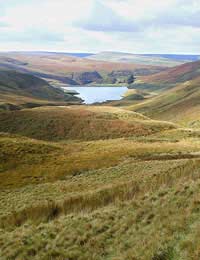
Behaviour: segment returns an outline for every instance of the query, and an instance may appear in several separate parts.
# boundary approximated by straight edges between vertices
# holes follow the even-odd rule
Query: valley
[[[49,259],[66,260],[177,260],[199,259],[200,255],[198,235],[200,230],[199,219],[200,202],[199,197],[200,177],[200,108],[199,104],[200,62],[191,57],[151,56],[109,53],[75,56],[63,53],[26,53],[5,53],[0,55],[0,213],[0,259],[5,260]],[[121,94],[123,98],[116,100],[109,100],[95,104],[84,104],[83,98],[70,91],[72,86],[86,87],[88,92],[95,86],[98,90],[98,95],[110,88],[118,88],[127,86],[126,92]],[[131,75],[135,77],[134,82],[126,83]],[[111,78],[117,78],[116,82],[109,83]],[[120,58],[128,60],[118,62]],[[64,93],[63,87],[69,90]],[[137,63],[132,61],[137,58]]]
[[[10,69],[40,77],[52,83],[56,86],[60,86],[60,84],[71,85],[84,85],[92,83],[103,84],[116,84],[127,83],[128,78],[132,75],[147,75],[158,72],[162,71],[165,67],[157,65],[153,65],[139,64],[133,62],[122,64],[121,62],[99,61],[90,59],[91,56],[83,58],[75,56],[71,56],[61,53],[32,53],[10,52],[0,54],[0,68],[5,68]]]

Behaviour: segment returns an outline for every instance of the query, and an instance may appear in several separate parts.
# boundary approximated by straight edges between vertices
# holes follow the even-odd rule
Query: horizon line
[[[93,52],[81,51],[68,51],[62,50],[64,51],[56,50],[0,50],[0,53],[18,52],[30,52],[35,53],[39,52],[54,53],[62,53],[71,54],[69,53],[76,54],[90,54],[107,53],[120,53],[125,54],[142,55],[193,55],[197,56],[200,55],[200,53],[166,53],[168,52],[160,53],[150,52],[138,53],[134,52],[118,51],[108,51],[110,50],[104,51]]]

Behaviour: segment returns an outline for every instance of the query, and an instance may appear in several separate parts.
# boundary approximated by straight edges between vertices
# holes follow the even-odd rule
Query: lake
[[[126,87],[85,87],[75,86],[71,87],[63,87],[64,90],[70,90],[78,92],[79,94],[75,96],[82,98],[86,104],[90,104],[98,102],[104,102],[110,100],[119,100],[121,99],[123,94],[127,91],[128,88]]]

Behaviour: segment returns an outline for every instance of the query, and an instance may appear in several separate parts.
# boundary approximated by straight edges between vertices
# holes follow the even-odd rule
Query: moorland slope
[[[83,58],[72,56],[68,56],[64,54],[60,53],[38,53],[13,52],[9,53],[2,53],[0,56],[0,68],[7,68],[16,70],[21,72],[25,72],[45,79],[58,85],[63,84],[78,85],[82,85],[90,83],[122,83],[126,82],[128,77],[133,74],[136,75],[148,75],[154,73],[159,72],[165,69],[165,67],[159,66],[153,66],[144,64],[130,63],[126,63],[103,61],[98,61],[89,59],[90,55],[88,58]]]
[[[168,70],[164,72],[153,75],[146,77],[142,77],[139,85],[144,83],[144,84],[148,90],[148,86],[153,86],[155,93],[157,89],[157,95],[156,95],[140,102],[134,105],[130,105],[129,109],[139,112],[156,119],[167,120],[180,123],[189,126],[194,126],[199,124],[200,110],[199,102],[200,98],[199,85],[200,87],[200,62],[198,61],[196,62],[188,63]]]
[[[18,111],[7,111],[0,113],[0,119],[1,123],[0,128],[1,132],[5,131],[9,133],[16,134],[38,139],[55,141],[56,140],[90,140],[105,139],[129,136],[147,135],[158,132],[163,130],[175,128],[175,125],[165,122],[154,121],[137,113],[120,109],[107,107],[93,107],[75,106],[71,107],[43,107],[32,109],[26,109]]]
[[[9,70],[0,70],[0,105],[1,109],[18,109],[23,106],[28,107],[40,105],[45,104],[54,104],[52,103],[59,104],[59,103],[63,104],[68,101],[69,102],[76,102],[80,103],[81,101],[80,99],[72,95],[66,93],[62,90],[58,88],[52,87],[49,83],[44,80],[39,78],[32,75],[27,74]]]
[[[102,140],[78,141],[71,140],[59,142],[54,142],[32,139],[19,135],[11,135],[4,124],[4,133],[0,133],[0,169],[1,173],[0,192],[0,258],[13,260],[40,259],[102,260],[107,259],[138,259],[142,260],[151,259],[198,259],[199,251],[198,233],[199,229],[199,173],[200,157],[199,153],[200,145],[199,140],[200,132],[174,128],[166,128],[166,124],[160,130],[145,136],[132,134],[128,137]],[[103,108],[102,114],[108,110],[120,117],[135,122],[135,117],[148,123],[149,119],[134,113],[121,111],[114,108]],[[102,107],[88,108],[96,112],[101,111]],[[111,115],[106,115],[108,122]]]

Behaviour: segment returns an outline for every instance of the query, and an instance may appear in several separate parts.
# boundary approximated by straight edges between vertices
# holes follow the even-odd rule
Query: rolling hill
[[[116,108],[109,107],[75,106],[71,107],[46,107],[31,109],[26,109],[18,111],[8,111],[0,113],[0,119],[1,123],[0,128],[0,132],[6,131],[7,133],[18,134],[37,139],[53,141],[57,140],[87,140],[106,139],[127,136],[133,136],[144,135],[144,136],[164,130],[175,128],[175,125],[165,122],[153,121],[137,113]]]
[[[159,94],[147,100],[143,101],[138,104],[129,107],[132,109],[156,119],[169,120],[175,122],[181,123],[188,126],[199,126],[200,110],[200,102],[199,104],[200,96],[200,63],[198,60],[197,62],[187,63],[168,70],[162,73],[142,78],[140,84],[143,85],[142,81],[151,85],[160,90]]]
[[[102,52],[89,56],[89,59],[101,61],[119,62],[124,63],[132,63],[150,65],[157,66],[172,67],[192,61],[194,61],[200,59],[199,55],[174,55],[154,54],[136,54],[117,52]]]
[[[165,70],[164,72],[158,73],[154,75],[143,77],[141,77],[141,81],[148,83],[161,84],[175,84],[188,81],[194,79],[200,75],[200,61],[194,61],[196,62],[191,62]]]
[[[76,102],[80,103],[81,101],[80,99],[72,95],[66,93],[62,90],[57,88],[52,87],[49,83],[44,80],[29,74],[21,73],[15,71],[7,70],[0,70],[0,105],[1,109],[17,109],[24,106],[30,107],[44,104],[59,103],[63,104],[66,102]]]
[[[66,54],[58,53],[36,53],[24,52],[20,53],[16,52],[11,52],[9,53],[1,53],[0,58],[0,68],[13,69],[24,73],[28,73],[45,79],[54,84],[60,85],[58,84],[82,85],[90,83],[110,83],[124,80],[132,74],[137,75],[148,75],[153,73],[160,72],[166,68],[159,66],[152,66],[144,64],[101,61],[91,60],[89,55],[89,58],[84,58],[72,56],[67,56]],[[115,74],[113,77],[113,73]]]

